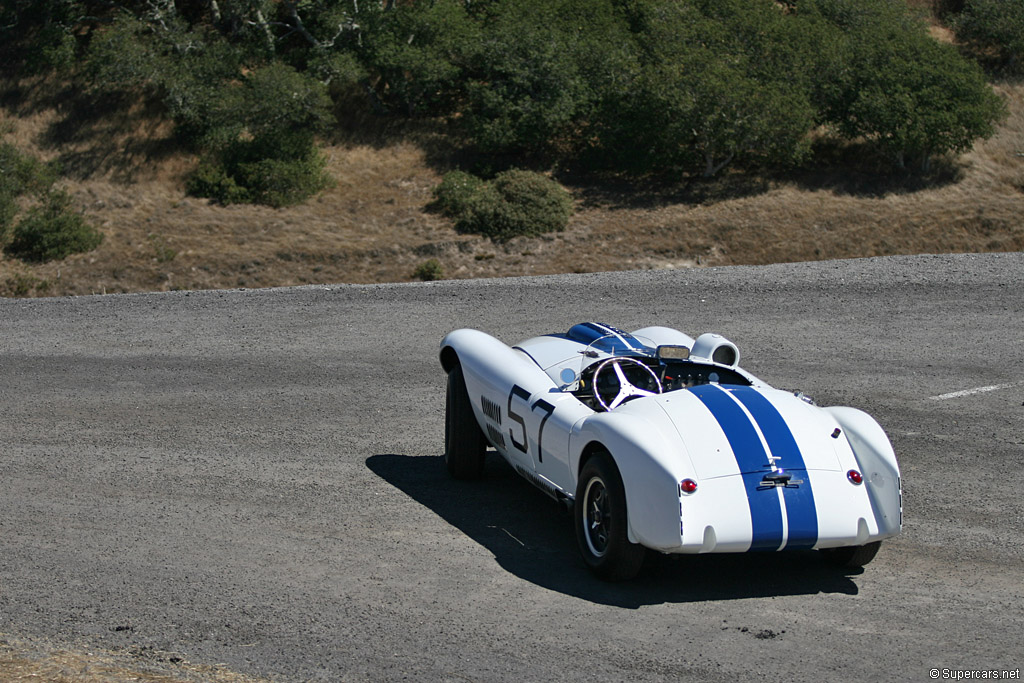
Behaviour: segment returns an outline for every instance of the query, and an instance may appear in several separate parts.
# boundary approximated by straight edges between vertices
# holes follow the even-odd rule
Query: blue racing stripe
[[[778,550],[783,541],[783,528],[781,506],[775,489],[762,487],[760,482],[770,466],[764,447],[748,417],[738,405],[716,385],[693,386],[690,390],[711,412],[725,433],[741,471],[750,510],[752,526],[752,539],[751,550]]]
[[[783,489],[783,493],[787,512],[788,530],[786,549],[812,549],[818,540],[818,525],[816,507],[813,493],[809,479],[804,471],[804,482],[796,487],[788,486]]]
[[[813,548],[818,538],[818,522],[814,496],[801,452],[787,424],[774,406],[761,394],[751,387],[736,387],[727,389],[731,394],[741,401],[756,421],[767,443],[771,453],[776,459],[776,467],[794,473],[794,479],[803,477],[803,484],[785,487],[783,493],[786,507],[788,528],[787,549]]]

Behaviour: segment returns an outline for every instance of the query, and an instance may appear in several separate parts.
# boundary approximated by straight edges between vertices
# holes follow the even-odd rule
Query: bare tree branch
[[[255,16],[257,20],[257,25],[263,30],[266,40],[268,48],[272,53],[275,48],[275,38],[261,10],[258,6],[255,11]]]

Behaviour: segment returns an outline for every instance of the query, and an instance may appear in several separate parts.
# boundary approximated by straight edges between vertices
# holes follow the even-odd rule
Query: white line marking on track
[[[945,400],[964,397],[976,394],[1000,390],[1010,388],[1015,386],[1019,383],[1010,383],[1006,384],[993,385],[957,391],[935,396],[928,397],[931,400]]]

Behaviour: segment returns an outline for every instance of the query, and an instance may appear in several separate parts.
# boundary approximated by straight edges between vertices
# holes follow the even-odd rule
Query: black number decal
[[[526,425],[524,418],[513,410],[512,405],[513,398],[517,397],[527,403],[531,396],[529,392],[518,385],[514,385],[509,395],[507,412],[510,419],[518,423],[522,432],[522,442],[517,441],[511,427],[509,431],[509,436],[514,447],[524,454],[528,453],[528,439]],[[531,411],[539,409],[545,413],[539,425],[537,442],[538,454],[537,458],[539,462],[543,462],[542,436],[545,425],[555,409],[554,405],[543,399],[539,399],[530,406]]]
[[[548,420],[556,407],[545,400],[539,399],[532,405],[531,410],[539,408],[546,413],[540,422],[537,441],[538,449],[538,461],[543,463],[542,436],[546,421]]]
[[[514,385],[509,395],[507,412],[509,417],[514,421],[519,423],[522,430],[522,435],[523,439],[522,443],[518,442],[515,437],[511,428],[509,430],[509,435],[512,442],[513,446],[523,453],[528,453],[527,446],[527,435],[525,422],[523,418],[512,409],[512,401],[514,396],[517,396],[524,401],[529,401],[530,395],[527,391],[518,385]]]

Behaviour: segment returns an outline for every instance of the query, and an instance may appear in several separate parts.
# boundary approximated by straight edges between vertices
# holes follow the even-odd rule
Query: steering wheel
[[[592,378],[595,399],[604,410],[609,411],[614,409],[626,401],[643,396],[651,396],[662,393],[663,389],[660,381],[652,369],[638,360],[626,357],[615,357],[603,361],[596,369]],[[599,389],[599,378],[602,372],[609,366],[613,369],[617,377],[619,385],[618,392],[610,402],[605,399]],[[629,380],[623,370],[623,365],[641,367],[651,378],[656,391],[651,391],[638,387]]]

